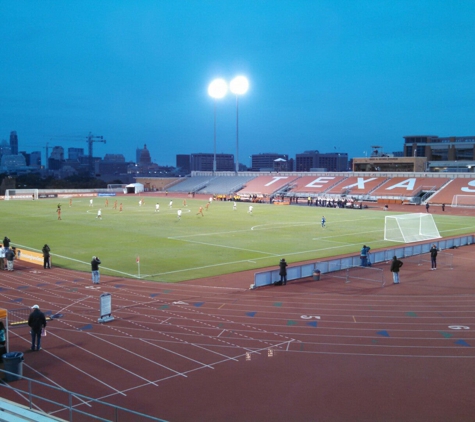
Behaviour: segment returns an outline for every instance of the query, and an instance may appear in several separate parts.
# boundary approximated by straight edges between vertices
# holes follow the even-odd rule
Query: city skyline
[[[94,155],[104,157],[106,153],[122,153],[129,162],[134,160],[135,150],[147,144],[153,161],[161,165],[175,165],[176,154],[213,152],[213,100],[207,93],[209,83],[218,76],[228,81],[239,74],[249,78],[249,91],[239,98],[239,161],[249,167],[251,155],[266,152],[294,155],[309,150],[318,150],[323,153],[348,152],[349,158],[370,155],[370,145],[380,145],[386,153],[402,150],[405,135],[461,136],[473,134],[472,112],[475,105],[473,66],[475,3],[467,1],[449,3],[429,1],[289,1],[263,2],[230,0],[224,3],[216,1],[134,2],[118,1],[86,2],[41,3],[13,2],[2,4],[2,37],[0,71],[0,139],[7,139],[11,131],[17,131],[20,150],[44,152],[45,145],[87,148],[87,135],[103,136],[107,144],[94,144]],[[230,93],[216,102],[217,152],[235,154],[236,124],[236,98]]]

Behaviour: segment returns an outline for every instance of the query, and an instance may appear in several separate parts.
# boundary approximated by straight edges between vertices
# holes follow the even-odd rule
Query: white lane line
[[[203,367],[207,367],[211,369],[215,369],[212,366],[208,365],[196,360],[182,354],[178,353],[149,341],[143,340],[145,339],[140,339],[140,341],[153,346],[161,349],[172,354],[179,356],[185,359],[193,362],[203,366]],[[176,371],[170,368],[163,366],[165,368],[170,370],[170,371],[182,376],[187,377],[182,372]],[[192,343],[190,343],[186,341],[182,341],[186,344],[191,345],[195,345]]]

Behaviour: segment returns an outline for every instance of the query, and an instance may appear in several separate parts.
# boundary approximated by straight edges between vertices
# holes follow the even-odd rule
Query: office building
[[[191,154],[190,161],[191,171],[213,171],[214,154],[210,153],[197,153]],[[216,171],[235,171],[234,158],[234,154],[216,154]]]
[[[251,155],[251,171],[286,171],[290,170],[288,166],[288,155],[284,154],[272,153],[262,153],[258,154]]]
[[[296,166],[295,171],[301,172],[316,171],[328,171],[335,172],[348,171],[348,153],[321,153],[317,150],[314,151],[306,151],[300,154],[296,154]]]
[[[11,154],[13,155],[17,155],[18,153],[18,138],[17,133],[16,131],[12,131],[10,134],[10,142]]]

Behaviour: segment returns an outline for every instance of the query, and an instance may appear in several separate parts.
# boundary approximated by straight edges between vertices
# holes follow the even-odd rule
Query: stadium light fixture
[[[236,95],[236,159],[235,163],[236,167],[236,175],[239,171],[239,153],[238,155],[239,147],[239,112],[238,99],[239,95],[243,95],[248,91],[249,87],[249,82],[247,78],[243,76],[236,76],[230,83],[230,89],[232,93]]]
[[[213,174],[215,174],[217,169],[216,160],[216,116],[217,100],[223,98],[226,94],[228,90],[227,84],[225,80],[221,78],[217,78],[210,83],[208,87],[208,95],[214,99],[214,146],[213,169]]]

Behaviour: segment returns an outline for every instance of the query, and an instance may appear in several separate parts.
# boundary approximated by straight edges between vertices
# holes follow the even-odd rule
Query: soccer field
[[[266,204],[254,204],[252,216],[248,212],[249,203],[237,203],[237,210],[233,210],[233,203],[216,201],[205,210],[206,201],[187,198],[187,206],[183,207],[183,198],[145,197],[145,203],[139,207],[139,196],[109,197],[109,206],[105,207],[105,197],[96,197],[92,208],[88,198],[75,198],[70,208],[68,200],[2,201],[0,218],[3,236],[7,235],[15,246],[40,252],[46,242],[51,248],[53,265],[89,272],[92,255],[96,255],[102,260],[101,273],[127,277],[138,277],[156,281],[173,282],[278,265],[280,258],[284,257],[290,263],[348,253],[358,254],[363,244],[368,244],[374,249],[395,244],[383,240],[384,217],[393,213],[368,210],[335,209],[301,206],[278,206]],[[475,218],[445,215],[433,215],[442,237],[474,232]],[[56,208],[59,201],[62,205],[62,221],[57,220]],[[113,209],[114,199],[123,204],[123,211]],[[98,208],[102,208],[102,219],[96,218]],[[321,227],[322,214],[326,219],[326,228]],[[160,212],[154,212],[157,200],[160,204]],[[181,219],[176,216],[179,208],[183,209]],[[201,205],[204,216],[196,215]],[[173,198],[173,207],[169,209],[169,202]]]

